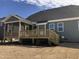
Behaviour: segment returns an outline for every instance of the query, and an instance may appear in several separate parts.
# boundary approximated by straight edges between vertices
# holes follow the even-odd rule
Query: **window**
[[[50,23],[49,25],[49,29],[51,29],[55,30],[55,23]]]
[[[60,32],[64,32],[64,23],[62,22],[58,23],[57,24],[57,31]]]

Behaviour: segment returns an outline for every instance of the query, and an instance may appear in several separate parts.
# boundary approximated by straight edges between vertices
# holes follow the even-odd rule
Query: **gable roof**
[[[66,18],[79,17],[79,6],[73,5],[68,5],[70,6],[66,6],[53,9],[49,9],[47,10],[41,11],[32,15],[27,18],[28,19],[31,21],[38,22],[45,22],[49,20],[61,19]]]
[[[7,16],[4,20],[3,18],[2,22],[6,22],[9,18],[14,17],[18,19],[19,19],[19,21],[25,20],[23,18],[19,17],[16,15],[11,15]]]
[[[26,20],[23,18],[17,15],[10,15],[1,20],[1,22],[5,22],[12,17],[17,18],[18,19],[18,23],[19,21],[24,22],[28,24],[31,24],[31,21],[27,20]],[[16,23],[16,20],[12,21],[9,22],[14,22],[15,21]]]

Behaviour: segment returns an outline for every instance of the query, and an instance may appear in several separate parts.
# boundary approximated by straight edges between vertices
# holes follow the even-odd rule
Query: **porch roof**
[[[17,15],[10,15],[6,17],[4,18],[6,19],[1,20],[1,22],[8,23],[20,22],[23,22],[28,24],[32,24],[32,22],[28,20],[26,20],[23,18]],[[11,18],[11,17],[15,17],[16,18],[20,20],[18,20],[10,21],[6,22],[7,20]]]

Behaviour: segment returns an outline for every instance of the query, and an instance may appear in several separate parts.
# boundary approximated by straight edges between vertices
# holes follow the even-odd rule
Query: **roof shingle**
[[[79,6],[73,5],[68,5],[70,6],[66,6],[53,9],[49,9],[47,10],[41,11],[32,15],[27,18],[28,19],[31,21],[36,22],[42,22],[50,20],[60,19],[67,18],[75,17],[79,17]]]

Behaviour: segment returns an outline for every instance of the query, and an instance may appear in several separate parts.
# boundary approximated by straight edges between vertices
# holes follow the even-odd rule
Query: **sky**
[[[0,17],[4,17],[9,15],[13,15],[16,14],[24,18],[26,18],[31,15],[39,11],[53,8],[56,8],[68,5],[79,5],[79,0],[0,0]]]

